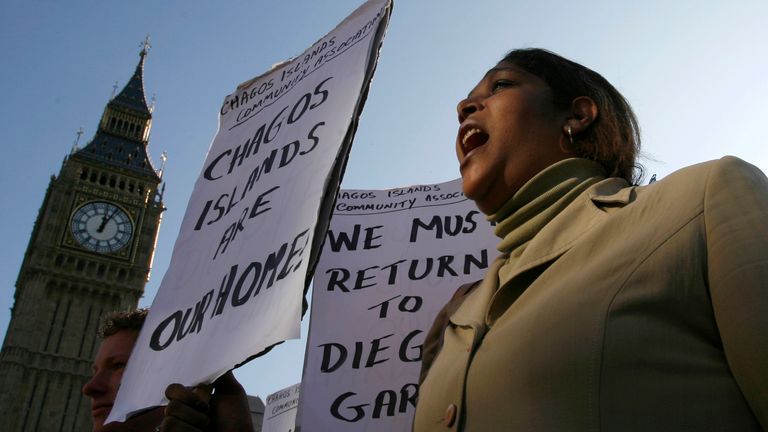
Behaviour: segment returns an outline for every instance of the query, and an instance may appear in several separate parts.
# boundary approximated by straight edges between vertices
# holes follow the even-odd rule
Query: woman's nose
[[[478,110],[480,106],[478,101],[476,97],[467,97],[458,103],[457,107],[458,117],[459,123],[463,122],[467,117]]]

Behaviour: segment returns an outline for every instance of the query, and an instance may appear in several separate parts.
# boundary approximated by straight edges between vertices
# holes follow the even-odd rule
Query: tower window
[[[114,188],[116,184],[116,180],[115,176],[111,176],[109,180],[109,186],[113,188]],[[111,156],[111,154],[109,155]],[[111,159],[111,157],[109,158]]]
[[[60,254],[56,256],[55,260],[55,264],[57,267],[61,267],[63,265],[64,261],[64,257]]]
[[[125,188],[125,184],[124,180],[121,179],[119,182],[118,187],[120,190],[124,190]]]
[[[103,277],[105,273],[105,266],[104,264],[100,264],[98,267],[97,272],[97,277]]]
[[[83,168],[80,175],[80,179],[83,180],[87,179],[88,174],[88,170],[87,168]]]
[[[105,185],[107,181],[107,179],[106,175],[102,173],[100,177],[99,182],[101,185]]]
[[[97,173],[95,172],[91,172],[89,181],[92,182],[96,182],[97,180]]]

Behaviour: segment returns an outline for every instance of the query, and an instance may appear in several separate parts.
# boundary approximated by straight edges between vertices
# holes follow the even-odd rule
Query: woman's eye
[[[514,81],[508,80],[497,80],[492,83],[492,87],[491,88],[492,92],[495,92],[501,89],[507,88],[512,86],[515,84]]]

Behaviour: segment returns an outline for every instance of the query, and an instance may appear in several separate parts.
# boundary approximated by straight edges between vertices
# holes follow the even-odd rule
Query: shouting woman
[[[459,127],[456,144],[464,191],[495,224],[501,254],[479,283],[462,287],[440,313],[425,341],[421,388],[414,426],[415,431],[459,430],[472,431],[749,431],[768,430],[768,180],[758,169],[732,156],[683,169],[649,186],[637,186],[638,125],[629,104],[609,82],[590,69],[541,49],[514,50],[492,68],[458,106]]]

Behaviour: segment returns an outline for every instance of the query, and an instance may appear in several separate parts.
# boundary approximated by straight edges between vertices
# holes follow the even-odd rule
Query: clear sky
[[[768,50],[768,2],[761,0],[720,1],[666,0],[626,1],[400,0],[396,2],[375,77],[350,156],[342,187],[361,189],[447,181],[459,176],[453,148],[457,126],[455,105],[509,48],[544,47],[599,71],[625,95],[635,109],[641,124],[647,177],[655,173],[660,177],[689,164],[734,154],[768,171]],[[14,285],[32,227],[51,175],[57,174],[81,127],[85,129],[81,145],[91,140],[115,80],[122,87],[133,72],[144,36],[151,33],[152,47],[145,66],[146,96],[158,95],[149,150],[158,167],[162,151],[167,151],[165,211],[151,275],[142,305],[149,305],[165,272],[191,190],[217,127],[217,111],[224,97],[240,83],[267,70],[272,64],[300,53],[361,4],[361,0],[160,1],[2,0],[0,7],[0,39],[4,44],[0,66],[0,138],[3,154],[0,178],[5,203],[0,226],[0,334],[5,333],[13,300]],[[290,341],[236,372],[250,394],[265,395],[300,381],[304,340]]]

